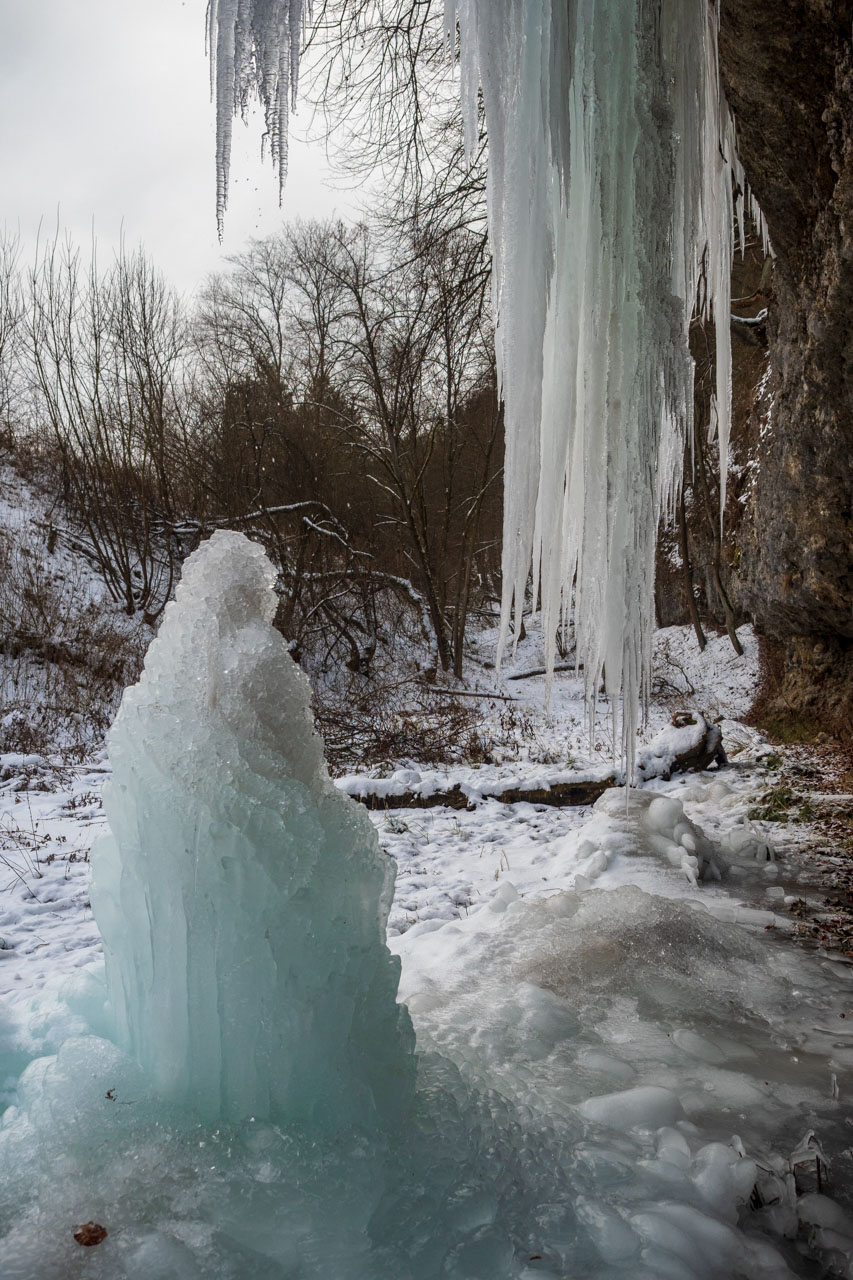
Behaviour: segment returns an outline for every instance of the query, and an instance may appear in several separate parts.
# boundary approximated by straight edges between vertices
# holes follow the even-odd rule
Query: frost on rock
[[[190,558],[137,685],[127,690],[109,740],[114,775],[104,798],[111,834],[93,850],[93,908],[103,937],[117,1042],[139,1062],[163,1095],[213,1117],[275,1116],[324,1124],[376,1122],[405,1107],[413,1073],[411,1028],[405,1010],[395,1003],[400,963],[385,948],[385,927],[393,889],[393,863],[380,852],[368,815],[336,790],[329,779],[309,708],[309,687],[271,623],[275,611],[274,570],[260,548],[237,533],[218,532]]]
[[[542,608],[548,667],[553,667],[556,629],[573,596],[578,658],[583,663],[589,706],[602,680],[612,701],[625,690],[622,739],[630,765],[640,700],[647,693],[656,529],[677,492],[685,440],[692,427],[693,371],[687,336],[695,302],[705,318],[729,316],[735,211],[743,228],[743,199],[733,208],[733,177],[743,183],[717,65],[717,12],[706,0],[618,0],[560,5],[544,0],[446,0],[449,40],[458,21],[469,144],[475,137],[480,89],[489,143],[488,189],[499,361],[507,424],[502,647],[514,606],[517,633],[531,565]],[[731,398],[729,325],[717,325],[717,379],[714,416],[725,483]]]

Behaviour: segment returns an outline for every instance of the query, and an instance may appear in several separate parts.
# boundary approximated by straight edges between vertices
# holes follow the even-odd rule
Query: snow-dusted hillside
[[[35,460],[26,477],[19,468],[7,462],[0,464],[0,752],[16,751],[78,761],[100,744],[117,706],[123,684],[135,678],[152,632],[138,616],[130,619],[112,599],[87,549],[86,535],[75,528],[54,494],[55,478],[41,479]]]

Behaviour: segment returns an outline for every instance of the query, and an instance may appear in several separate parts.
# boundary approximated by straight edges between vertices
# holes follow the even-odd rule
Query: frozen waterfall
[[[413,1075],[413,1038],[406,1010],[395,1003],[400,963],[386,950],[385,928],[393,887],[393,863],[381,853],[368,816],[330,783],[310,712],[308,684],[271,622],[275,611],[274,571],[261,548],[238,533],[218,532],[190,558],[137,685],[127,690],[109,740],[114,774],[104,799],[112,834],[95,847],[92,902],[105,947],[108,983],[118,1043],[140,1063],[163,1095],[212,1118],[281,1117],[325,1125],[385,1121],[406,1107]]]
[[[103,935],[113,1026],[104,1025],[104,984],[96,967],[30,999],[25,1022],[13,1036],[0,1025],[0,1082],[22,1071],[0,1122],[0,1274],[4,1280],[298,1280],[553,1280],[567,1276],[614,1280],[781,1280],[846,1267],[853,1248],[853,1218],[821,1190],[803,1195],[802,1175],[848,1162],[844,1098],[853,1046],[838,1013],[849,1009],[852,988],[846,968],[770,940],[759,925],[782,918],[698,892],[699,874],[719,853],[675,795],[601,798],[591,822],[549,847],[528,834],[538,886],[522,898],[507,878],[458,916],[422,918],[394,939],[407,1005],[396,1004],[399,966],[383,939],[392,875],[366,812],[331,786],[310,721],[306,684],[273,627],[273,571],[260,548],[235,533],[219,532],[190,559],[137,686],[126,694],[110,740],[114,774],[105,800],[113,835],[94,850],[94,908]],[[688,897],[647,893],[631,882],[630,863],[646,878],[650,856],[691,883]],[[690,790],[716,814],[729,789],[717,780]],[[79,1248],[84,1223],[102,1233],[96,1249]],[[421,867],[432,835],[421,833],[413,861]],[[757,930],[732,922],[744,910]]]
[[[640,705],[647,690],[658,518],[678,494],[684,442],[692,429],[693,363],[688,350],[688,328],[695,306],[707,319],[724,318],[717,330],[717,368],[711,428],[718,434],[724,508],[731,403],[730,276],[737,218],[742,244],[746,192],[717,66],[717,8],[706,0],[581,0],[569,5],[543,0],[445,0],[445,25],[451,50],[460,36],[461,84],[469,143],[475,139],[481,99],[489,142],[488,190],[499,364],[506,418],[503,650],[513,611],[519,619],[531,570],[553,662],[557,628],[573,617],[590,708],[602,681],[614,706],[624,690],[622,741],[630,761]],[[251,83],[265,104],[270,135],[283,172],[285,87],[294,83],[301,1],[220,0],[210,7],[211,43],[217,30],[217,72],[219,211],[224,207],[231,112],[244,103]]]
[[[499,362],[505,402],[507,442],[502,648],[506,642],[512,610],[519,619],[532,565],[552,666],[556,631],[573,606],[578,660],[583,662],[590,706],[602,679],[613,703],[624,690],[623,746],[631,757],[639,703],[647,690],[657,523],[679,488],[684,442],[692,427],[693,365],[687,343],[695,300],[706,317],[723,316],[717,339],[716,427],[725,477],[730,413],[729,281],[734,243],[732,169],[735,137],[718,78],[716,10],[704,0],[584,0],[570,7],[541,0],[460,0],[447,6],[448,39],[460,29],[463,94],[470,139],[476,130],[480,87],[489,141],[489,201]]]

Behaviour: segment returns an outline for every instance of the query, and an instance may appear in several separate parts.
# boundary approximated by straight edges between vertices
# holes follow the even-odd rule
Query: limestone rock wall
[[[741,155],[748,178],[765,213],[777,257],[768,320],[773,408],[770,427],[759,444],[759,469],[744,523],[738,601],[769,636],[797,657],[797,676],[780,695],[804,709],[832,708],[837,722],[853,707],[853,666],[847,657],[853,649],[853,46],[853,4],[848,0],[722,0],[720,61],[728,98],[737,121]],[[815,684],[803,679],[805,653],[812,645],[825,654],[828,640],[837,661],[815,663]]]

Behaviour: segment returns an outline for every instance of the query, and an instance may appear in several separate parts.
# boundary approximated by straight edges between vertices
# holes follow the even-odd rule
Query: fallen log
[[[391,794],[379,779],[375,791],[369,790],[369,780],[359,779],[357,785],[341,787],[352,797],[373,811],[391,809],[424,809],[443,806],[456,810],[473,809],[480,801],[493,800],[503,804],[525,803],[558,807],[578,807],[592,804],[607,790],[624,782],[624,775],[614,767],[612,772],[592,778],[561,778],[546,786],[538,783],[463,789],[459,782],[443,790],[408,789]],[[654,778],[669,779],[673,773],[701,771],[715,764],[721,766],[727,764],[720,728],[697,712],[683,711],[672,715],[672,728],[666,728],[637,754],[637,777],[640,782]]]
[[[481,801],[492,800],[505,804],[525,803],[563,807],[590,805],[605,791],[618,783],[615,773],[604,778],[557,783],[549,787],[513,787],[501,790],[483,790],[469,796],[458,783],[447,790],[423,793],[416,791],[409,791],[398,794],[380,794],[372,792],[350,795],[372,811],[390,809],[423,809],[437,807],[447,807],[455,810],[472,809]]]
[[[548,674],[548,669],[543,666],[520,672],[507,674],[504,678],[508,681],[518,681]],[[565,664],[557,664],[552,669],[552,674],[568,672],[577,673],[584,671],[584,664],[567,663]]]
[[[455,698],[467,698],[504,701],[517,701],[519,700],[509,695],[475,691],[463,691],[447,688],[423,681],[415,681],[416,686],[424,688],[434,694],[441,694]]]

